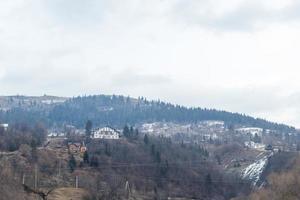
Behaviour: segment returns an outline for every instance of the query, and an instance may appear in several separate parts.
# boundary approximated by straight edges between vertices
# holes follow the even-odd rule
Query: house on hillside
[[[87,152],[87,148],[84,142],[80,143],[81,142],[69,142],[68,145],[68,150],[72,153],[81,153],[83,154],[86,150]]]
[[[260,150],[263,151],[263,150],[267,150],[267,148],[265,144],[260,143],[256,143],[252,141],[247,141],[245,142],[244,143],[245,147],[252,149]]]
[[[65,137],[65,133],[62,132],[49,130],[48,133],[47,137],[51,138],[64,137]]]
[[[120,138],[120,134],[117,130],[110,127],[102,127],[104,128],[99,128],[94,130],[93,133],[93,138],[96,139],[118,139]]]
[[[8,129],[9,125],[7,124],[0,124],[0,128],[3,128],[6,132]]]

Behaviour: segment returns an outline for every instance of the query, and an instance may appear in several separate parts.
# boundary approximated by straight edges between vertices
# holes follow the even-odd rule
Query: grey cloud
[[[277,110],[283,107],[282,97],[278,94],[278,90],[276,87],[272,87],[256,88],[258,87],[250,88],[228,88],[214,87],[204,88],[200,86],[196,89],[192,90],[188,89],[182,90],[183,95],[180,95],[183,97],[178,97],[179,99],[183,98],[181,103],[185,104],[189,104],[192,106],[204,106],[210,108],[217,108],[225,110],[229,110],[237,112],[249,113],[262,112],[267,112]],[[188,99],[189,103],[185,101]]]
[[[149,85],[153,85],[155,88],[157,85],[166,84],[170,84],[172,81],[169,77],[157,74],[144,74],[139,72],[135,72],[139,70],[128,69],[121,72],[114,75],[113,74],[112,80],[113,80],[112,84],[118,86],[125,87],[129,87],[136,86],[134,87]]]
[[[42,6],[43,10],[53,19],[56,21],[54,22],[62,25],[70,27],[75,26],[79,28],[80,27],[84,28],[86,26],[94,26],[101,23],[103,17],[109,10],[108,1],[100,0],[91,0],[87,1],[77,0],[52,0],[48,1],[43,1]]]
[[[187,26],[195,25],[206,28],[224,31],[249,31],[253,30],[258,22],[263,24],[262,28],[269,23],[281,21],[298,21],[300,17],[299,11],[300,7],[300,3],[296,3],[283,9],[271,10],[256,2],[246,1],[236,8],[220,16],[216,16],[213,12],[215,8],[209,6],[210,0],[173,0],[154,0],[150,2],[134,1],[130,0],[125,2],[118,0],[113,0],[109,1],[103,0],[91,0],[87,1],[75,0],[47,0],[42,2],[36,1],[31,1],[32,6],[25,5],[31,9],[30,15],[27,11],[22,17],[48,15],[47,20],[52,21],[52,25],[58,25],[65,27],[80,29],[81,28],[99,28],[104,23],[115,17],[116,21],[111,22],[121,24],[125,22],[127,26],[137,23],[141,25],[149,19],[157,19],[161,21],[168,20],[172,23],[177,22]],[[158,12],[156,5],[161,5]],[[145,9],[146,6],[151,8]]]
[[[300,94],[295,94],[288,96],[282,96],[276,88],[269,87],[261,88],[243,88],[248,81],[240,81],[241,89],[233,88],[225,82],[232,76],[248,76],[247,72],[253,70],[244,63],[255,59],[255,65],[266,65],[264,70],[257,72],[268,71],[268,76],[278,76],[272,75],[273,65],[258,56],[251,56],[258,48],[248,51],[249,45],[243,43],[243,38],[232,43],[233,49],[230,42],[218,50],[219,46],[215,44],[211,44],[211,50],[205,50],[210,44],[203,42],[207,36],[210,41],[218,42],[218,35],[211,36],[210,32],[203,33],[198,29],[189,29],[190,25],[202,29],[217,30],[221,32],[232,31],[251,31],[255,29],[258,22],[264,26],[275,21],[281,24],[300,20],[300,2],[291,6],[280,10],[268,10],[261,5],[252,3],[244,4],[233,10],[220,16],[215,16],[207,5],[208,0],[154,0],[148,1],[96,0],[85,1],[81,0],[30,0],[22,1],[25,5],[16,6],[6,17],[0,19],[0,69],[5,69],[0,78],[1,92],[7,94],[21,93],[26,94],[39,94],[48,93],[56,95],[68,96],[93,93],[114,93],[137,96],[143,95],[151,99],[159,98],[172,102],[185,105],[207,107],[245,113],[278,121],[282,116],[282,122],[300,124],[300,114],[293,113],[294,121],[287,120],[281,113],[288,113],[292,110],[300,113]],[[207,71],[225,74],[215,83],[206,83]],[[229,55],[226,51],[236,53],[234,59],[239,56],[246,57],[237,63],[232,63],[223,57]],[[274,85],[291,85],[295,91],[299,85],[294,85],[288,80],[285,82],[273,82]],[[182,71],[190,71],[200,74],[197,78],[190,78]],[[264,83],[263,78],[254,75],[255,84]],[[207,57],[221,61],[211,63],[202,58]],[[174,65],[173,70],[163,69],[167,65]],[[287,46],[287,53],[298,51]],[[188,29],[177,28],[178,23],[182,24]],[[197,42],[198,33],[204,39]],[[266,49],[273,48],[266,42]],[[137,67],[123,70],[127,66]],[[147,64],[155,67],[147,69]],[[241,66],[241,70],[237,70],[236,66]],[[232,88],[220,88],[224,81],[224,87]],[[233,44],[240,41],[241,45]],[[282,72],[289,71],[283,68]],[[171,79],[168,74],[174,75]],[[241,47],[241,51],[235,49]],[[195,66],[201,66],[198,70]],[[293,62],[297,64],[296,58]],[[191,38],[181,36],[191,36]]]
[[[274,22],[287,21],[299,21],[300,17],[299,8],[300,10],[300,3],[295,3],[292,5],[282,9],[275,10],[271,10],[262,6],[261,4],[255,3],[249,3],[247,2],[242,4],[235,9],[227,13],[220,16],[215,16],[208,10],[205,12],[198,12],[197,10],[199,7],[192,5],[196,3],[192,1],[186,2],[188,1],[179,1],[179,3],[173,5],[173,7],[170,11],[172,18],[178,21],[183,23],[185,26],[190,25],[196,25],[211,29],[225,31],[251,31],[256,28],[256,24],[259,23],[264,27],[270,23]]]
[[[242,113],[256,117],[262,118],[280,123],[284,123],[296,126],[299,126],[300,122],[300,100],[300,94],[281,95],[282,90],[276,87],[229,88],[213,87],[205,88],[198,85],[197,89],[192,89],[188,87],[184,87],[179,85],[174,84],[164,89],[161,93],[160,99],[183,105],[187,105],[193,107],[212,108],[234,112]]]

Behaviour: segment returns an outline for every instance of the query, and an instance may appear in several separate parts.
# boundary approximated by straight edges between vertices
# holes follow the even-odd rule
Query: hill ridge
[[[12,122],[17,121],[29,121],[27,122],[41,121],[50,126],[66,124],[71,124],[80,127],[84,127],[86,120],[92,120],[95,125],[111,125],[120,127],[126,124],[132,124],[145,123],[161,121],[181,123],[194,123],[206,120],[217,120],[224,121],[228,127],[235,125],[250,126],[278,130],[285,132],[294,132],[295,128],[287,125],[268,121],[264,119],[252,117],[248,115],[221,110],[196,107],[189,107],[157,100],[148,100],[143,97],[133,98],[128,96],[118,95],[102,95],[89,95],[73,97],[72,98],[64,97],[48,96],[50,98],[47,102],[47,96],[36,97],[27,97],[33,99],[33,101],[23,101],[26,96],[22,96],[23,100],[16,103],[14,107],[0,111],[0,121]],[[0,109],[3,108],[2,103],[4,99],[12,98],[18,99],[18,96],[2,97],[0,99]],[[38,98],[39,103],[33,104]],[[26,118],[31,115],[30,119]]]

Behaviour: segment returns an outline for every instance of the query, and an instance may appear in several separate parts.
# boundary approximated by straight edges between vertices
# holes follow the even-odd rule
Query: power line
[[[155,176],[137,175],[131,175],[133,174],[125,175],[119,174],[107,175],[107,174],[103,176],[106,177],[114,177],[116,176],[124,178],[133,178],[131,177],[139,178],[144,178],[150,180],[156,181],[159,180],[167,182],[182,181],[187,181],[183,178],[166,177],[160,176]],[[240,181],[217,180],[216,178],[215,180],[211,180],[212,183],[249,183],[248,181],[238,180]],[[188,182],[191,183],[204,183],[207,181],[205,180],[201,180],[189,179]],[[49,179],[46,177],[39,177],[39,179]],[[78,181],[78,176],[80,175],[75,175],[77,181]],[[26,175],[27,178],[31,177],[29,176],[31,175]],[[85,176],[81,174],[80,176],[83,177]],[[37,176],[33,175],[34,178]],[[71,175],[71,177],[74,176],[74,175]]]

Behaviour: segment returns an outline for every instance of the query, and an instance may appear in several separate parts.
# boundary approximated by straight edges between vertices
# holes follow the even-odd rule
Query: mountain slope
[[[261,119],[259,119],[236,113],[232,113],[224,111],[220,111],[213,109],[191,108],[158,101],[149,101],[143,98],[136,99],[128,97],[112,95],[97,95],[93,96],[86,96],[67,99],[61,99],[61,101],[45,106],[37,106],[32,108],[28,107],[15,107],[9,110],[3,111],[0,112],[0,120],[9,122],[20,121],[26,121],[30,122],[35,121],[41,121],[49,125],[61,125],[65,123],[74,125],[78,127],[83,127],[87,119],[92,120],[95,126],[104,125],[110,125],[120,127],[127,123],[132,124],[150,122],[162,121],[182,123],[193,123],[205,120],[221,120],[225,122],[227,126],[238,125],[252,126],[283,131],[286,132],[295,130],[294,128],[286,125],[274,123]]]

